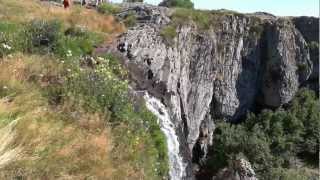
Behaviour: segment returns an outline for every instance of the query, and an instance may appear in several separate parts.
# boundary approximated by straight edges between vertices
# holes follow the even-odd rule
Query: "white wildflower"
[[[103,61],[105,59],[102,57],[98,57],[96,58],[100,61]]]
[[[3,86],[3,90],[4,88],[5,90],[9,88],[7,86]]]
[[[4,43],[2,43],[3,48],[10,50],[13,48],[8,45]]]
[[[62,64],[66,63],[64,62],[66,61],[61,61]]]
[[[71,57],[72,55],[72,51],[70,50],[68,50],[66,55],[67,57]]]
[[[68,68],[67,71],[70,72],[71,72],[71,69]]]

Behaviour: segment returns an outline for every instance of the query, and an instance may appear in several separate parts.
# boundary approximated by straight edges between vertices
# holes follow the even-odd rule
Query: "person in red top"
[[[69,0],[63,0],[63,4],[65,9],[69,8],[70,4]]]

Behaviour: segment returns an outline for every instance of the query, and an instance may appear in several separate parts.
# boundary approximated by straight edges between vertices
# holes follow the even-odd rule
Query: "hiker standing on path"
[[[63,4],[65,9],[69,8],[70,4],[69,0],[63,0]]]

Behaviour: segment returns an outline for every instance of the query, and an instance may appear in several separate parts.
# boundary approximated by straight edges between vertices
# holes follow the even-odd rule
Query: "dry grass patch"
[[[58,19],[63,21],[65,25],[76,25],[85,27],[91,31],[102,32],[110,34],[115,34],[122,33],[125,29],[123,25],[117,22],[113,16],[109,16],[100,14],[95,10],[91,9],[86,9],[82,7],[76,6],[72,6],[70,9],[66,10],[62,7],[51,5],[47,3],[41,2],[38,0],[0,0],[0,19],[5,20],[17,22],[26,22],[38,18],[46,19],[47,20]]]

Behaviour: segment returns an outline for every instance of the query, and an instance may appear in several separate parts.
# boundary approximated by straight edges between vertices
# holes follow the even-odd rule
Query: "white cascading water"
[[[168,112],[166,108],[161,102],[161,101],[155,98],[156,97],[151,97],[147,92],[144,96],[146,103],[147,108],[155,115],[158,117],[158,124],[159,124],[162,131],[165,135],[166,136],[168,149],[169,163],[170,168],[169,171],[170,180],[182,180],[182,179],[185,175],[185,164],[183,163],[183,159],[180,154],[179,144],[178,137],[175,130],[175,127],[171,120]]]

